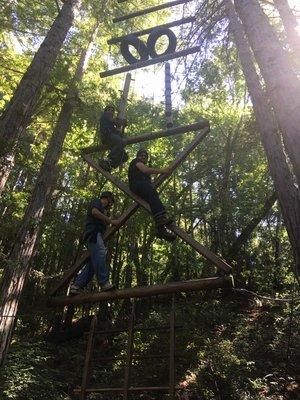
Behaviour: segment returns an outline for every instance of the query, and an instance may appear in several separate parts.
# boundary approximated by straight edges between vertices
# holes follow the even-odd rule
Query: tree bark
[[[14,154],[18,140],[29,124],[32,116],[34,112],[42,90],[49,77],[51,71],[54,65],[67,34],[74,21],[74,16],[75,8],[80,5],[81,0],[66,0],[61,10],[50,29],[39,49],[36,53],[31,63],[26,72],[23,76],[12,98],[3,113],[0,120],[0,195],[3,190],[14,163]]]
[[[288,58],[280,43],[278,38],[269,22],[268,18],[264,13],[257,0],[235,0],[236,9],[243,23],[244,28],[262,75],[266,83],[267,91],[282,133],[287,152],[291,161],[298,184],[300,187],[300,82],[292,67]]]
[[[297,58],[300,58],[300,31],[296,28],[300,29],[300,25],[298,24],[297,20],[290,7],[287,0],[274,0],[274,4],[277,9],[279,13],[286,33],[287,41],[291,48],[294,52]]]
[[[67,133],[70,129],[73,110],[77,103],[78,93],[76,86],[82,79],[84,71],[84,67],[89,53],[89,49],[94,39],[99,23],[97,23],[89,40],[87,48],[83,50],[78,63],[71,87],[68,92],[48,147],[46,153],[30,202],[27,208],[19,231],[16,240],[9,257],[8,264],[3,273],[3,278],[1,283],[0,298],[0,365],[4,362],[12,334],[20,297],[22,293],[23,287],[30,270],[30,262],[34,253],[35,248],[42,224],[41,224],[45,206],[51,194],[56,178],[57,164],[62,152],[63,143]],[[10,317],[3,317],[6,315]]]
[[[262,144],[264,148],[266,155],[270,172],[272,177],[288,234],[295,258],[295,275],[299,281],[300,261],[300,198],[299,189],[295,186],[292,173],[289,168],[273,113],[268,104],[268,100],[261,84],[253,62],[253,57],[242,26],[235,11],[232,0],[226,0],[225,3],[230,24],[231,29],[233,33],[239,56],[253,106],[261,137]]]

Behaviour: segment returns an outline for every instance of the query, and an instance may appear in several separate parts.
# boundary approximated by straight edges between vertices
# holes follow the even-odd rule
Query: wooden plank
[[[186,56],[190,54],[193,54],[200,51],[201,50],[201,46],[197,46],[189,48],[180,51],[166,54],[148,60],[142,61],[136,62],[138,63],[131,64],[106,71],[100,73],[100,77],[102,78],[134,70],[152,65],[173,59]]]
[[[164,331],[169,330],[169,325],[157,326],[149,327],[145,327],[138,325],[136,325],[135,328],[135,332],[140,331]],[[114,329],[97,331],[96,330],[95,335],[102,335],[113,334],[117,334],[128,331],[128,328],[125,328],[121,329]],[[183,325],[176,324],[178,325],[175,326],[177,330],[178,329],[183,328]]]
[[[139,143],[146,141],[153,140],[164,137],[167,137],[179,134],[182,134],[206,128],[209,128],[209,121],[203,118],[201,118],[197,123],[186,125],[181,126],[169,129],[164,129],[159,131],[147,133],[135,136],[124,138],[125,145],[129,145]],[[91,146],[81,149],[81,155],[90,154],[97,152],[108,150],[107,146],[102,145],[98,146]],[[210,132],[208,130],[206,133]]]
[[[91,358],[93,353],[94,345],[94,335],[97,325],[97,318],[95,315],[92,320],[89,334],[87,348],[85,361],[82,379],[82,382],[80,394],[80,400],[86,400],[87,396],[87,394],[86,389],[89,383],[91,374]]]
[[[142,30],[130,33],[130,35],[133,35],[137,37],[145,35],[151,33],[152,30],[156,28],[169,28],[189,23],[196,21],[196,17],[195,16],[191,16],[191,17],[184,18],[179,20],[173,21],[172,22],[156,26]],[[129,35],[125,35],[109,39],[107,42],[109,45],[116,44],[120,42],[125,38]]]
[[[129,387],[128,391],[131,392],[144,392],[157,391],[164,392],[168,393],[170,387],[166,386],[156,386],[158,387],[152,386],[154,387],[148,386],[150,387]],[[89,388],[85,390],[88,393],[94,393],[123,392],[124,388]],[[74,394],[76,394],[80,393],[81,388],[77,388],[73,390]],[[177,387],[176,386],[176,390],[179,390],[183,388]]]
[[[182,4],[188,3],[189,2],[193,0],[176,0],[169,2],[165,3],[145,9],[134,12],[123,16],[117,17],[113,19],[113,23],[115,23],[123,21],[140,16],[146,15],[146,14],[161,10],[167,8]]]
[[[175,400],[175,312],[174,307],[173,305],[170,315],[170,341],[169,368],[169,389],[170,399]]]
[[[197,241],[180,228],[174,224],[171,224],[169,228],[183,240],[192,247],[200,254],[206,258],[219,268],[227,272],[231,271],[231,266],[208,249],[203,246]],[[138,203],[146,210],[151,214],[151,211],[148,203],[132,192],[130,190],[127,185],[116,177],[105,171],[96,164],[93,161],[89,156],[85,156],[86,161],[94,168],[100,172],[115,185],[124,192],[132,198]],[[196,147],[196,143],[194,147]]]
[[[71,304],[78,305],[92,303],[97,303],[107,301],[112,301],[122,299],[138,298],[162,295],[169,295],[175,293],[186,292],[190,292],[220,288],[233,288],[233,279],[231,275],[228,276],[222,277],[205,278],[196,280],[177,282],[171,282],[166,284],[143,286],[137,286],[135,287],[106,292],[81,294],[74,296],[51,297],[48,301],[48,305],[57,307]]]
[[[202,245],[191,236],[178,226],[174,224],[171,224],[167,227],[172,231],[188,244],[195,249],[198,253],[202,255],[220,269],[229,272],[233,269],[232,268],[227,262],[220,258],[214,253],[210,250]]]
[[[193,130],[203,127],[203,131],[199,133],[186,149],[177,156],[170,166],[170,170],[173,172],[188,156],[201,141],[206,137],[210,130],[208,120],[203,119],[195,124],[178,127],[168,130],[178,133],[182,133],[182,129],[186,131],[186,129]],[[66,272],[61,280],[50,293],[50,296],[54,296],[66,286],[88,260],[89,256],[88,252],[86,251],[77,264]],[[121,228],[127,221],[138,209],[141,205],[139,203],[135,202],[124,212],[120,218],[120,225],[117,227],[110,227],[104,235],[104,241],[109,240],[117,230]],[[166,175],[160,175],[154,182],[154,187],[158,187],[169,177]],[[157,136],[163,133],[165,134],[169,131],[162,130],[157,132],[143,135],[141,136],[148,137],[153,134]],[[89,163],[93,163],[95,165],[91,159],[91,158],[82,157]]]
[[[124,387],[123,396],[125,400],[128,400],[129,389],[131,370],[133,352],[134,330],[134,322],[135,320],[134,311],[133,311],[130,316],[129,322],[128,333],[127,351],[126,358],[125,370],[124,383]]]

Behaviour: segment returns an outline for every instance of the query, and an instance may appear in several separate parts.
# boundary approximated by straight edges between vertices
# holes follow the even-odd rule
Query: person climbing
[[[99,162],[99,166],[108,172],[122,164],[128,160],[128,156],[124,149],[125,145],[124,144],[123,135],[126,124],[126,120],[118,120],[114,118],[115,111],[115,107],[111,105],[107,105],[104,109],[100,119],[100,127],[99,131],[100,135],[100,142],[105,145],[109,148],[110,152],[107,158],[101,159]]]
[[[170,174],[170,169],[166,168],[162,169],[152,168],[146,165],[148,160],[148,153],[145,149],[141,149],[137,152],[136,157],[130,163],[128,171],[128,178],[130,189],[134,193],[149,203],[156,227],[156,236],[172,242],[177,237],[165,228],[174,221],[168,217],[166,210],[159,197],[159,195],[151,182],[151,174]]]
[[[95,274],[102,291],[115,290],[115,285],[109,283],[108,276],[108,271],[106,263],[106,248],[103,239],[103,235],[106,229],[107,225],[119,225],[119,219],[110,219],[107,213],[114,203],[114,197],[113,192],[105,191],[97,198],[92,199],[88,207],[87,211],[84,237],[90,256],[89,261],[78,275],[74,282],[70,288],[70,294],[72,295],[81,293],[94,276]]]

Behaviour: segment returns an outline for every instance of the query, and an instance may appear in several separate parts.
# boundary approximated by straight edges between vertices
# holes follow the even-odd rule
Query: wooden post
[[[170,315],[170,352],[169,373],[169,390],[170,398],[171,400],[175,400],[175,299],[173,294],[172,303],[172,307]]]
[[[175,26],[182,25],[188,23],[194,22],[196,21],[196,17],[195,16],[191,16],[189,17],[167,23],[142,30],[134,32],[131,32],[130,35],[133,35],[137,37],[149,34],[153,29],[158,28],[170,28]],[[125,38],[129,35],[129,34],[121,36],[112,38],[107,41],[108,45],[116,44],[120,42]]]
[[[95,315],[92,320],[88,339],[87,349],[84,367],[82,381],[80,396],[80,400],[86,400],[87,396],[86,390],[90,380],[91,370],[91,359],[94,347],[94,335],[97,325],[97,318]]]
[[[123,66],[112,70],[106,71],[100,73],[100,77],[104,78],[105,77],[111,76],[125,72],[145,67],[169,60],[177,58],[186,56],[190,54],[193,54],[200,51],[201,50],[201,46],[195,46],[190,48],[189,48],[176,52],[170,53],[153,58],[153,59],[142,61],[137,62],[133,64]]]
[[[171,86],[171,79],[170,64],[168,61],[165,65],[165,111],[166,125],[167,129],[169,129],[173,127],[172,107]]]
[[[131,368],[133,352],[134,332],[134,328],[135,316],[134,305],[133,303],[132,313],[131,313],[129,321],[128,334],[127,351],[125,369],[124,386],[124,390],[123,395],[125,400],[128,400],[128,393],[130,381]]]
[[[142,16],[152,12],[159,11],[159,10],[167,8],[186,3],[191,1],[193,0],[176,0],[169,2],[165,3],[155,6],[145,9],[141,10],[119,17],[113,19],[114,24],[115,23],[127,20],[138,16]]]
[[[132,74],[128,73],[126,75],[124,86],[122,93],[121,98],[119,105],[118,116],[119,119],[124,119],[125,117],[125,112],[127,104],[129,91],[131,80],[131,75]]]
[[[195,131],[209,127],[209,121],[201,117],[198,122],[188,125],[184,125],[176,127],[166,130],[166,129],[154,132],[146,133],[140,135],[134,136],[125,137],[124,140],[125,145],[129,145],[151,140],[154,140],[159,138],[173,136],[173,135],[182,134],[190,132]],[[82,155],[86,154],[90,154],[107,150],[107,147],[103,145],[99,146],[91,146],[81,149],[81,153]]]
[[[131,288],[117,290],[105,292],[81,294],[74,296],[51,297],[48,301],[48,305],[51,306],[58,307],[71,304],[78,305],[93,303],[98,303],[104,301],[112,301],[120,299],[138,298],[162,295],[169,295],[174,293],[199,291],[204,290],[209,290],[219,288],[233,288],[233,278],[230,274],[229,276],[221,277],[205,278],[196,280],[176,282],[172,282],[165,284],[145,286],[138,286]]]

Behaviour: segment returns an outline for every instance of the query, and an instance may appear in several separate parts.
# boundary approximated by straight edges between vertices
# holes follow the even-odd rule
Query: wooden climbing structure
[[[172,223],[167,227],[177,236],[222,272],[221,276],[167,284],[135,287],[108,292],[103,292],[91,294],[82,294],[75,296],[62,296],[58,294],[69,285],[71,280],[88,261],[89,255],[87,250],[70,270],[66,271],[60,282],[52,289],[48,305],[54,307],[77,306],[88,304],[103,304],[121,299],[131,299],[162,295],[173,296],[177,293],[195,292],[220,288],[232,288],[234,284],[231,274],[231,267],[228,263],[196,240],[176,224]],[[136,387],[131,385],[130,378],[132,366],[132,360],[138,356],[134,354],[134,333],[145,328],[135,326],[135,315],[134,306],[129,319],[126,355],[124,359],[124,381],[122,387],[90,387],[92,371],[95,337],[100,333],[97,329],[97,317],[93,317],[88,337],[87,349],[81,386],[74,390],[81,400],[85,400],[90,393],[117,393],[122,394],[124,399],[128,399],[130,393],[146,392],[150,391],[168,393],[170,399],[175,399],[176,386],[175,367],[175,308],[174,301],[170,314],[168,330],[169,334],[169,382],[160,386],[144,386]],[[167,129],[124,138],[125,145],[129,145],[190,132],[195,132],[195,136],[189,144],[175,159],[170,166],[170,171],[173,173],[210,132],[209,121],[202,119],[191,125],[172,127],[170,122]],[[107,242],[141,207],[150,213],[149,204],[129,190],[128,185],[117,177],[101,168],[93,156],[108,149],[101,145],[82,149],[82,156],[88,165],[103,176],[133,200],[131,205],[125,210],[119,220],[119,226],[110,227],[102,238]],[[197,47],[155,57],[149,60],[139,61],[130,65],[101,73],[101,77],[108,76],[160,62],[199,51]],[[173,6],[186,3],[191,0],[176,0],[113,19],[115,23]],[[165,29],[185,23],[193,22],[196,18],[190,17],[181,20],[172,22],[159,27]],[[153,32],[158,27],[154,27],[130,34],[136,38]],[[153,183],[154,187],[158,188],[170,175],[161,174]],[[115,44],[128,39],[128,35],[110,39],[109,44]],[[113,329],[100,332],[104,335],[113,335],[117,332]],[[128,95],[128,78],[124,88],[123,96]],[[168,115],[170,118],[170,95],[171,91],[169,87],[168,102]],[[122,117],[124,117],[125,106],[123,102]],[[121,3],[127,0],[117,0]],[[169,67],[166,69],[170,75]],[[165,83],[167,88],[167,79]]]

